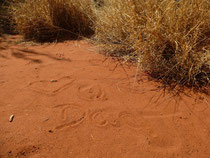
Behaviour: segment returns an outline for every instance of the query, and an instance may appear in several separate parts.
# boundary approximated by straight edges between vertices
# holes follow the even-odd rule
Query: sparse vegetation
[[[3,33],[10,34],[15,34],[13,24],[12,26],[11,19],[11,15],[9,13],[8,7],[11,1],[12,0],[0,0],[0,37]]]
[[[162,82],[164,86],[167,86],[173,89],[184,86],[196,88],[209,94],[210,66],[210,31],[210,4],[208,0],[195,0],[191,1],[177,0],[153,0],[149,1],[141,0],[38,0],[34,1],[28,0],[22,1],[14,0],[10,8],[16,26],[16,30],[27,39],[41,42],[59,40],[65,38],[77,38],[83,36],[87,37],[94,34],[93,38],[96,44],[103,48],[106,53],[112,56],[119,57],[127,61],[132,61],[136,62],[141,70],[149,74],[154,78]]]
[[[25,39],[35,40],[41,42],[59,40],[65,38],[78,38],[81,36],[88,36],[93,34],[92,25],[92,20],[90,19],[92,14],[91,5],[92,5],[91,1],[83,0],[37,0],[35,1],[27,0],[20,2],[17,0],[11,5],[11,11],[15,22],[17,26],[16,28],[19,33],[24,35]]]
[[[210,67],[210,52],[209,45],[210,27],[209,23],[210,19],[210,4],[208,0],[181,1],[167,0],[154,0],[150,1],[140,0],[105,0],[105,6],[96,11],[97,19],[95,25],[95,39],[104,49],[109,54],[119,57],[122,57],[126,60],[134,60],[139,63],[139,68],[161,81],[165,85],[170,85],[170,88],[175,89],[179,84],[179,87],[187,86],[190,87],[195,87],[208,93],[209,91]]]

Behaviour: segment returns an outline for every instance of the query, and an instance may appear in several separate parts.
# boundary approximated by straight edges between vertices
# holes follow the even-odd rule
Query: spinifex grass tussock
[[[83,36],[88,36],[93,34],[92,25],[92,21],[91,16],[93,13],[91,9],[91,5],[93,5],[91,1],[83,0],[38,0],[34,1],[28,0],[21,2],[17,0],[14,0],[14,2],[11,6],[11,11],[13,15],[14,22],[16,23],[16,28],[19,33],[23,35],[27,39],[34,40],[42,42],[47,41],[52,41],[62,39],[67,37],[76,38]]]
[[[2,26],[0,26],[0,38],[2,36],[3,32]]]
[[[14,30],[13,26],[11,22],[11,15],[9,13],[8,7],[10,2],[12,1],[10,0],[0,0],[0,36],[5,33],[6,34],[13,34],[15,33]]]
[[[165,85],[170,85],[169,88],[184,87],[191,87],[202,90],[209,93],[210,67],[210,31],[210,4],[208,0],[195,0],[191,1],[183,0],[152,0],[148,1],[144,0],[106,0],[103,7],[98,10],[95,10],[96,14],[95,31],[95,39],[99,45],[103,47],[105,51],[112,55],[122,57],[126,60],[135,60],[141,69],[160,81]]]

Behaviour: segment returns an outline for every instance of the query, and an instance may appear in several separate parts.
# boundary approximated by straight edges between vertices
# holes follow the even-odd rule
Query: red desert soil
[[[210,154],[210,120],[209,97],[198,95],[183,94],[179,97],[174,97],[159,90],[154,82],[146,80],[142,75],[135,76],[136,68],[120,64],[104,57],[97,52],[96,48],[84,41],[72,41],[54,44],[35,45],[33,46],[29,43],[25,43],[17,44],[20,39],[20,36],[8,36],[6,41],[2,42],[0,48],[0,158],[12,157],[47,158],[209,158]],[[10,115],[14,115],[13,122],[9,121]]]

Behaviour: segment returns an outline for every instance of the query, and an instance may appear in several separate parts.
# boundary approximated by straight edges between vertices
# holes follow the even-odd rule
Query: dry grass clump
[[[209,91],[210,69],[210,31],[210,4],[208,0],[195,0],[191,1],[183,0],[152,0],[148,1],[144,0],[106,0],[104,6],[100,9],[95,11],[97,15],[95,25],[95,39],[109,54],[122,57],[126,60],[134,60],[139,63],[140,68],[162,82],[165,85],[170,85],[171,88],[186,86],[193,87],[206,90],[207,94]]]
[[[2,26],[0,24],[0,38],[2,36],[3,32]],[[1,18],[1,17],[0,16],[0,18]]]
[[[14,30],[13,26],[11,22],[11,15],[9,13],[8,7],[10,2],[12,1],[10,0],[0,0],[0,37],[3,33],[8,34],[13,34],[15,33]]]
[[[34,1],[30,0],[26,0],[21,2],[17,0],[15,0],[11,6],[11,10],[16,27],[17,31],[21,34],[27,39],[33,40],[41,42],[48,41],[52,41],[67,38],[65,37],[77,38],[81,36],[87,36],[93,34],[91,16],[93,13],[90,6],[92,5],[91,1],[83,0],[36,0]]]
[[[2,36],[3,32],[3,21],[4,17],[3,13],[5,12],[3,12],[4,8],[3,5],[3,1],[0,1],[0,36]]]

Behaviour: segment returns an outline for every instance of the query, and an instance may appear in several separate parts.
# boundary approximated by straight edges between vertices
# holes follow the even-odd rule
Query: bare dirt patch
[[[0,158],[10,157],[63,158],[69,157],[76,158],[97,158],[101,157],[114,158],[185,158],[208,158],[210,154],[210,120],[209,97],[203,95],[186,93],[176,97],[166,93],[157,87],[156,83],[147,80],[141,75],[135,76],[136,68],[120,64],[97,53],[97,49],[83,41],[75,41],[53,44],[33,45],[28,43],[20,44],[19,40],[20,36],[9,36],[1,44],[0,51]],[[9,123],[9,116],[14,115],[13,121]]]

